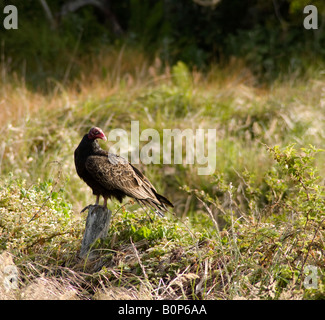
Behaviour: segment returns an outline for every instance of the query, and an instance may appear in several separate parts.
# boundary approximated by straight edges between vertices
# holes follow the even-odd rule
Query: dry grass
[[[324,146],[325,94],[323,89],[325,82],[321,75],[315,73],[314,78],[277,82],[270,86],[259,86],[253,75],[238,60],[223,68],[213,66],[208,74],[188,70],[186,66],[164,66],[159,59],[148,61],[144,54],[123,48],[119,51],[103,51],[96,57],[77,59],[73,56],[61,82],[49,81],[47,91],[28,88],[25,83],[2,72],[0,95],[1,118],[0,173],[5,180],[12,171],[11,180],[27,179],[11,188],[0,183],[1,203],[0,235],[5,241],[1,245],[3,263],[0,272],[0,283],[4,276],[4,265],[15,265],[19,271],[20,282],[17,290],[7,291],[0,286],[0,299],[261,299],[300,299],[310,297],[297,281],[291,258],[302,259],[303,245],[291,237],[284,237],[291,230],[298,238],[299,234],[288,222],[277,227],[271,222],[262,219],[266,211],[272,217],[271,207],[266,206],[263,210],[252,206],[248,186],[243,174],[246,168],[263,192],[264,175],[273,165],[273,160],[265,151],[264,143],[285,145],[294,142],[301,146],[312,144],[320,147]],[[77,256],[84,226],[79,214],[80,210],[94,200],[87,186],[76,176],[73,161],[73,151],[83,134],[92,124],[100,125],[106,132],[117,127],[129,130],[131,120],[141,120],[141,128],[154,128],[159,131],[165,128],[217,128],[217,171],[224,174],[228,186],[236,186],[236,197],[219,188],[215,178],[197,176],[196,166],[148,166],[143,169],[159,190],[164,190],[175,204],[175,213],[183,218],[182,223],[172,217],[161,221],[156,218],[152,225],[146,220],[146,216],[132,207],[125,209],[115,215],[107,240],[96,244],[97,256],[92,261],[80,261]],[[197,201],[196,196],[178,188],[184,185],[199,191],[204,202]],[[305,240],[323,246],[321,237],[314,240],[315,230],[311,228]],[[323,251],[315,247],[312,251],[315,256],[313,261],[323,261]],[[322,156],[315,159],[322,176],[325,171],[324,162]],[[30,225],[19,226],[39,211],[41,215]],[[71,68],[79,68],[83,71],[73,80],[69,79]],[[33,188],[41,183],[45,184],[45,194]],[[203,199],[203,194],[210,194],[213,199]],[[258,203],[265,201],[262,193]],[[58,198],[52,197],[52,193],[59,193]],[[111,203],[112,210],[117,211],[117,207]]]

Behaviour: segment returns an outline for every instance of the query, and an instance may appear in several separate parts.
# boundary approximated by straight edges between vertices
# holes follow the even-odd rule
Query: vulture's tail
[[[141,205],[142,204],[158,214],[160,217],[164,217],[164,212],[167,212],[168,210],[166,206],[174,207],[173,205],[168,199],[161,195],[157,193],[155,193],[157,200],[158,201],[149,198],[147,199],[138,199],[138,201]]]

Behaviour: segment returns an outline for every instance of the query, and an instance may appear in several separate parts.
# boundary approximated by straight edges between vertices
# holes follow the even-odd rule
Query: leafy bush
[[[243,172],[244,189],[226,183],[221,175],[216,176],[215,183],[218,193],[214,196],[200,190],[184,188],[199,199],[203,209],[190,219],[148,217],[142,210],[132,210],[116,206],[113,215],[107,239],[97,241],[92,247],[97,257],[93,260],[79,261],[77,255],[82,235],[83,223],[71,214],[71,207],[64,199],[63,190],[57,190],[56,182],[50,181],[27,187],[25,182],[9,178],[0,188],[1,197],[0,244],[2,249],[13,254],[15,263],[21,271],[19,296],[38,281],[47,281],[59,286],[58,282],[73,289],[76,297],[83,298],[87,297],[106,298],[108,290],[128,289],[141,296],[145,290],[146,297],[154,298],[231,299],[323,299],[325,295],[324,258],[325,207],[324,190],[313,164],[313,158],[320,150],[313,148],[302,148],[299,152],[291,145],[283,149],[276,147],[267,149],[276,162],[270,171],[266,172],[263,184],[259,187],[250,172]],[[311,288],[305,280],[310,266],[316,268],[317,276]],[[259,200],[266,193],[267,203]]]
[[[72,211],[72,205],[63,199],[64,189],[57,190],[56,183],[51,180],[33,185],[27,185],[26,180],[15,180],[11,175],[0,187],[0,232],[1,236],[0,241],[0,250],[8,250],[14,254],[25,253],[36,253],[40,250],[44,253],[49,249],[49,254],[57,252],[67,246],[64,251],[68,249],[70,240],[75,241],[80,235],[80,224],[73,218]]]
[[[242,177],[245,186],[244,190],[235,186],[225,184],[222,176],[216,176],[216,186],[220,193],[214,198],[200,190],[188,190],[196,195],[201,201],[211,217],[215,222],[214,226],[217,230],[217,237],[222,242],[222,253],[228,257],[227,268],[231,270],[230,276],[233,282],[237,281],[236,295],[265,298],[319,298],[324,297],[325,281],[323,266],[325,261],[324,257],[325,209],[324,193],[325,189],[313,165],[314,155],[322,151],[314,148],[301,148],[299,154],[292,144],[282,150],[278,147],[267,148],[277,163],[265,175],[264,183],[261,187],[254,185],[252,177],[247,171]],[[317,289],[303,290],[304,286],[305,272],[310,265],[318,268]],[[264,193],[267,198],[267,203],[259,201]],[[222,224],[224,231],[218,226]]]

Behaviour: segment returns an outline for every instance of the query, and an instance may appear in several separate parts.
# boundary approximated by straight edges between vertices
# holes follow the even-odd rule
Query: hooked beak
[[[107,139],[104,133],[99,137],[99,138],[105,141],[107,141]]]

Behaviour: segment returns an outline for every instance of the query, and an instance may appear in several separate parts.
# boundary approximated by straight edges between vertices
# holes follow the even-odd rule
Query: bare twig
[[[101,1],[97,0],[73,0],[75,1],[70,1],[64,4],[61,9],[61,15],[65,15],[69,13],[70,12],[74,12],[78,10],[80,8],[87,5],[92,5],[97,7],[101,9],[102,5]]]
[[[142,270],[144,276],[147,282],[150,283],[148,276],[142,263],[137,250],[132,240],[132,237],[130,237],[130,241],[135,254],[137,258],[139,264]]]
[[[158,294],[154,289],[145,270],[144,265],[142,263],[138,253],[137,249],[132,240],[132,237],[130,237],[130,240],[132,247],[137,259],[139,264],[141,268],[146,281],[146,283],[148,287],[151,292],[155,292],[156,296],[156,298],[158,298]]]
[[[204,201],[197,197],[197,198],[203,205],[207,211],[214,225],[217,232],[219,239],[220,237],[220,230],[217,222],[213,215],[212,211],[211,210],[208,206]]]
[[[219,0],[193,0],[193,2],[199,5],[206,7],[214,7],[221,1]]]
[[[39,0],[45,12],[46,16],[50,23],[51,27],[52,30],[56,29],[56,23],[55,19],[54,19],[51,11],[46,1],[47,0]]]
[[[110,23],[112,27],[113,31],[116,35],[120,35],[123,34],[123,30],[116,17],[109,7],[109,6],[104,3],[103,1],[97,0],[73,0],[64,4],[61,9],[60,15],[63,16],[69,13],[70,12],[74,12],[76,11],[80,8],[87,5],[91,5],[99,9],[105,16]]]

